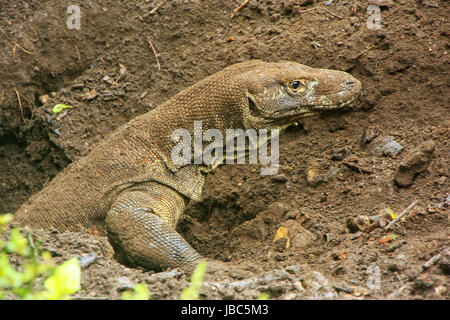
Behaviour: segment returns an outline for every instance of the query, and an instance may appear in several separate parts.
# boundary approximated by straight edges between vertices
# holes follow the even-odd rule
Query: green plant
[[[121,298],[123,300],[149,300],[151,295],[146,284],[140,283],[142,284],[137,284],[132,290],[128,290],[123,292]]]
[[[57,300],[68,299],[70,295],[76,292],[80,289],[81,272],[77,258],[72,258],[58,266],[52,261],[51,256],[49,252],[41,252],[35,243],[25,238],[17,228],[13,228],[7,240],[0,240],[0,299],[7,297],[9,298],[28,299],[52,299]],[[9,228],[9,224],[12,219],[12,214],[0,215],[0,234]],[[16,260],[17,268],[11,264],[12,259]],[[43,285],[46,290],[38,290]]]
[[[206,271],[207,263],[204,261],[200,261],[196,267],[194,271],[191,276],[191,281],[189,286],[183,289],[180,296],[181,300],[197,300],[199,297],[199,292],[202,285],[204,276]]]
[[[258,298],[258,300],[270,300],[270,297],[268,293],[263,292],[263,294],[262,292]]]

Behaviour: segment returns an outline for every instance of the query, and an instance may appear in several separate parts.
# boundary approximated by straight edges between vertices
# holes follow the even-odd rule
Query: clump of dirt
[[[385,1],[380,5],[381,30],[368,29],[366,6],[335,1],[328,5],[314,1],[251,1],[231,19],[232,12],[242,1],[169,1],[156,10],[157,2],[79,1],[82,15],[80,30],[66,27],[68,1],[30,1],[2,4],[0,29],[0,212],[13,212],[32,194],[39,190],[66,165],[84,155],[107,134],[130,119],[150,110],[184,88],[230,64],[250,59],[291,60],[313,66],[347,71],[363,82],[362,94],[354,109],[306,120],[285,132],[280,141],[280,170],[276,176],[260,176],[260,167],[251,165],[223,166],[208,177],[201,202],[190,204],[177,229],[203,256],[223,263],[203,286],[202,297],[222,299],[257,298],[261,292],[269,292],[272,298],[283,299],[318,298],[363,299],[448,299],[449,250],[448,243],[449,169],[449,123],[447,102],[449,98],[448,20],[448,3],[443,1]],[[77,298],[118,298],[121,291],[138,282],[148,283],[154,299],[176,299],[188,280],[177,272],[162,275],[124,267],[113,260],[107,239],[80,234],[34,231],[57,260],[96,253],[94,261],[83,268],[83,287]],[[385,225],[415,200],[419,203],[386,232]],[[55,115],[51,108],[59,102],[73,107]],[[414,154],[431,144],[418,159],[420,165],[414,166]]]

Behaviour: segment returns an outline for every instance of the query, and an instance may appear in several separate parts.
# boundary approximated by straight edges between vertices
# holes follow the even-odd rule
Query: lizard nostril
[[[356,83],[353,81],[349,80],[349,81],[344,82],[344,85],[350,87],[355,87]]]

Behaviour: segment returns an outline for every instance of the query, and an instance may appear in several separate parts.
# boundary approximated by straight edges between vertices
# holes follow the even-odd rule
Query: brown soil
[[[67,8],[73,1],[27,1],[0,3],[0,212],[14,212],[24,200],[39,190],[66,165],[87,153],[94,144],[126,121],[153,108],[184,88],[230,64],[256,58],[269,61],[292,60],[312,66],[348,71],[363,82],[363,90],[355,110],[307,120],[283,134],[280,143],[280,174],[274,177],[260,175],[256,166],[224,166],[208,177],[202,201],[190,205],[177,230],[205,257],[227,263],[213,275],[208,275],[201,297],[215,299],[257,298],[261,292],[268,292],[273,299],[327,298],[402,299],[449,299],[450,250],[448,246],[449,164],[449,4],[445,1],[372,1],[381,5],[382,30],[368,30],[365,3],[353,8],[352,2],[334,1],[327,7],[323,1],[251,1],[232,19],[232,12],[242,1],[168,1],[153,14],[149,12],[161,1],[79,1],[82,14],[80,31],[66,28]],[[176,299],[187,282],[185,275],[163,275],[127,268],[114,261],[106,239],[77,234],[35,231],[58,261],[95,252],[97,256],[93,263],[83,268],[83,288],[78,297],[118,298],[121,290],[134,283],[147,282],[155,299]],[[387,206],[398,214],[416,199],[420,202],[388,231],[377,227],[369,233],[361,231],[378,219],[389,220],[385,213]],[[272,241],[281,225],[289,229],[290,247],[286,249],[286,240]],[[51,111],[56,102],[74,106],[54,118]],[[394,150],[382,141],[394,141],[403,146]],[[160,71],[148,40],[153,42],[161,67]],[[380,239],[394,233],[397,239],[381,244]],[[378,289],[372,286],[378,269],[381,282]],[[127,72],[121,76],[121,64]]]

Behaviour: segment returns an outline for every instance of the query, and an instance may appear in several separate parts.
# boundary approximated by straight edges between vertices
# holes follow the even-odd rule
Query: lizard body
[[[108,237],[119,261],[127,265],[159,270],[178,267],[190,270],[202,258],[174,229],[189,200],[200,200],[206,174],[213,169],[204,164],[175,165],[170,156],[175,143],[170,136],[175,129],[184,128],[193,133],[195,121],[202,121],[203,130],[214,128],[224,133],[226,129],[283,129],[303,118],[316,115],[324,111],[341,108],[356,98],[361,88],[360,82],[346,72],[312,68],[289,61],[274,63],[253,60],[230,66],[181,91],[162,105],[132,120],[111,133],[106,139],[95,146],[90,153],[69,165],[42,190],[33,196],[19,208],[14,218],[18,224],[39,228],[54,227],[60,231],[88,232]]]

